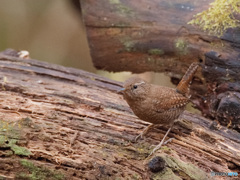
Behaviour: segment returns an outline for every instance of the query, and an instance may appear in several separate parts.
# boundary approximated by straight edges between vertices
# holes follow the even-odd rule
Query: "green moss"
[[[5,122],[7,121],[0,120],[0,134],[1,132],[0,139],[0,147],[4,147],[10,149],[16,155],[24,156],[28,156],[32,154],[31,153],[27,148],[23,147],[17,145],[18,139],[22,139],[24,137],[21,137],[21,132],[23,127],[28,127],[32,124],[32,120],[29,118],[23,118],[13,123]]]
[[[19,139],[21,127],[20,121],[14,122],[15,123],[10,123],[6,121],[0,120],[0,133],[4,135],[6,140],[9,137],[13,139]]]
[[[173,171],[169,168],[165,168],[162,172],[157,173],[153,175],[152,179],[155,180],[161,180],[159,179],[164,180],[181,180],[181,178],[179,176],[175,175]]]
[[[235,18],[235,14],[239,14],[240,12],[240,1],[238,0],[228,0],[230,1],[222,0],[215,0],[214,2],[210,4],[210,8],[209,9],[195,15],[193,20],[187,23],[189,24],[196,25],[204,31],[208,32],[210,34],[220,36],[229,28],[233,28],[240,27],[240,25],[239,20]]]
[[[128,7],[124,5],[118,0],[109,0],[109,3],[115,6],[117,10],[118,13],[123,16],[132,16],[134,15],[133,10]]]
[[[129,52],[133,50],[134,48],[135,43],[131,41],[126,41],[128,42],[124,42],[125,49]]]
[[[29,150],[24,147],[21,147],[17,145],[17,139],[19,139],[20,135],[21,126],[22,120],[17,121],[16,123],[12,123],[6,122],[1,120],[0,123],[0,133],[1,131],[3,132],[1,136],[0,134],[0,147],[3,147],[8,148],[12,150],[14,154],[24,156],[28,156],[32,153]]]
[[[118,0],[110,0],[108,1],[112,4],[120,4],[120,1]]]
[[[168,166],[169,167],[171,168],[173,172],[177,172],[179,175],[180,176],[184,179],[202,180],[208,179],[207,178],[207,174],[203,171],[198,168],[200,167],[197,167],[190,163],[186,163],[182,161],[179,158],[163,156],[162,157],[166,162]]]
[[[0,147],[10,148],[14,153],[14,154],[23,156],[27,156],[31,155],[31,153],[27,148],[18,146],[16,143],[17,143],[17,140],[15,139],[8,139],[4,136],[1,136],[0,134]]]
[[[5,145],[6,137],[2,135],[0,135],[0,147],[3,147]]]
[[[179,54],[183,55],[186,55],[188,52],[187,47],[187,43],[184,39],[180,38],[178,38],[177,40],[176,38],[175,45],[175,46],[177,50],[179,53]]]
[[[123,5],[119,5],[117,8],[118,10],[122,15],[133,16],[133,11],[129,8],[128,7]]]
[[[130,39],[132,38],[127,37],[125,38],[120,40],[120,41],[123,45],[125,50],[129,52],[135,51],[134,45],[135,47],[135,42]]]
[[[175,151],[170,148],[166,146],[162,146],[161,148],[161,152],[163,152],[167,154],[176,153]]]
[[[31,152],[26,148],[15,145],[13,145],[12,144],[11,149],[14,153],[14,154],[23,156],[27,156],[31,155]]]
[[[0,147],[7,148],[11,149],[14,154],[23,156],[27,156],[31,155],[31,153],[27,148],[18,146],[16,143],[17,143],[17,140],[9,137],[6,135],[0,135]],[[9,151],[7,155],[10,155]]]
[[[137,180],[141,179],[141,176],[137,174],[133,174],[131,178],[133,180]]]
[[[157,49],[153,48],[155,49],[150,49],[148,50],[148,54],[153,55],[163,55],[164,53],[165,52],[161,49]]]
[[[21,172],[21,173],[17,175],[17,178],[20,179],[39,180],[61,180],[65,179],[63,174],[62,174],[58,172],[54,172],[54,171],[44,167],[39,167],[35,166],[32,162],[25,159],[21,159],[23,160],[20,160],[20,164],[26,169],[30,172],[29,174]]]

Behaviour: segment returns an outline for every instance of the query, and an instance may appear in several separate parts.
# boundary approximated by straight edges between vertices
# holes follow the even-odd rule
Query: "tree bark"
[[[149,124],[139,120],[132,112],[121,96],[115,92],[120,89],[122,84],[84,71],[68,68],[31,59],[25,59],[19,58],[16,52],[8,50],[0,54],[0,72],[1,82],[0,100],[0,179],[105,179],[211,179],[210,172],[239,172],[240,164],[240,134],[219,125],[212,124],[209,120],[198,115],[184,112],[183,121],[177,121],[169,136],[176,138],[160,150],[154,156],[160,157],[165,163],[162,170],[157,170],[158,163],[147,157],[154,145],[158,144],[167,129],[163,128],[151,131],[144,139],[137,142],[131,141]],[[216,179],[225,179],[225,177],[216,176]]]

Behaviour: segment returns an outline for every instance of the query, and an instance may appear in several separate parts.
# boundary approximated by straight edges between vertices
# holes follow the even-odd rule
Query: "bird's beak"
[[[118,90],[117,93],[119,94],[123,93],[124,90],[125,92],[125,88],[122,88]]]

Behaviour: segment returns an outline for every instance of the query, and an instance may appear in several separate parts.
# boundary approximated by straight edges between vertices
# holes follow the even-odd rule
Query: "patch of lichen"
[[[21,125],[22,119],[20,120],[15,122],[11,122],[0,120],[0,134],[5,135],[6,137],[15,138],[13,139],[18,139],[20,135],[20,131],[22,127]]]
[[[167,167],[171,168],[164,173],[164,172],[159,173],[158,176],[158,177],[162,177],[161,178],[166,176],[166,172],[168,173],[167,177],[172,177],[174,176],[172,179],[177,179],[175,176],[176,176],[176,175],[182,179],[187,179],[200,180],[207,179],[208,177],[206,173],[194,165],[190,163],[187,163],[181,160],[180,159],[177,155],[173,157],[174,156],[161,155],[162,158],[166,161]],[[170,169],[175,174],[170,173]]]
[[[152,179],[155,180],[160,180],[158,179],[164,180],[168,180],[172,179],[176,180],[180,180],[183,178],[178,177],[180,176],[175,175],[171,168],[168,168],[168,167],[163,170],[163,171],[153,174]]]
[[[23,160],[20,160],[20,163],[24,169],[26,169],[29,173],[22,172],[17,175],[16,178],[21,180],[25,179],[23,180],[61,180],[65,179],[64,175],[62,173],[53,171],[48,168],[40,166],[37,166],[30,161],[25,159],[21,159]]]
[[[27,148],[23,147],[17,145],[18,139],[20,139],[21,129],[22,128],[21,124],[22,120],[20,120],[14,123],[10,123],[2,120],[0,120],[0,147],[11,149],[15,155],[26,156],[32,155],[31,154],[31,153]]]
[[[153,55],[163,55],[164,53],[165,52],[161,49],[153,48],[155,49],[150,49],[148,50],[148,54]]]
[[[175,46],[177,50],[180,55],[186,55],[188,52],[188,44],[183,38],[179,38],[175,40]]]
[[[14,153],[16,155],[27,156],[31,155],[31,153],[27,148],[19,146],[15,143],[17,143],[17,140],[11,139],[10,139],[8,144],[11,149]]]
[[[240,12],[240,1],[238,0],[227,0],[229,1],[223,0],[215,0],[214,2],[210,4],[210,8],[207,10],[197,14],[194,17],[194,19],[187,23],[190,24],[195,25],[212,35],[222,36],[223,33],[229,28],[233,28],[240,27],[240,21],[235,18],[235,14],[239,14]]]
[[[117,139],[113,140],[112,139],[107,142],[109,143],[102,143],[98,152],[101,152],[101,156],[106,159],[111,158],[111,155],[109,154],[109,150],[117,152],[117,156],[119,157],[123,157],[132,158],[138,160],[143,160],[147,157],[149,152],[149,147],[150,145],[151,144],[142,142],[143,143],[131,143],[127,141],[115,140]]]
[[[120,0],[110,0],[108,1],[112,4],[120,4]]]
[[[161,152],[167,154],[174,154],[175,153],[176,155],[176,151],[172,149],[167,146],[162,146],[161,148]]]
[[[133,180],[137,180],[141,179],[141,176],[140,175],[135,173],[136,174],[131,175],[131,179]]]
[[[133,158],[140,161],[143,160],[145,160],[148,156],[150,152],[150,146],[152,146],[152,145],[146,142],[141,142],[139,143],[133,143],[129,146],[127,146],[123,147],[123,149],[124,155],[128,155],[129,158]]]
[[[109,0],[109,3],[114,5],[116,8],[118,13],[123,16],[132,16],[134,15],[133,10],[128,7],[120,2],[120,0]]]
[[[27,148],[23,147],[17,145],[17,140],[15,139],[10,139],[5,137],[7,136],[0,135],[0,147],[4,148],[8,148],[12,150],[15,155],[23,156],[27,156],[31,155],[31,153]]]
[[[132,52],[136,50],[135,47],[135,43],[132,39],[131,41],[131,38],[127,37],[124,38],[119,41],[123,44],[125,51],[130,52]]]

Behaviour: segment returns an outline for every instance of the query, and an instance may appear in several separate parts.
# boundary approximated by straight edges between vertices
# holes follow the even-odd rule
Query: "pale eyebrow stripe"
[[[134,84],[136,85],[140,85],[145,83],[143,80],[142,82],[136,83]]]

